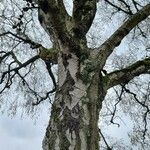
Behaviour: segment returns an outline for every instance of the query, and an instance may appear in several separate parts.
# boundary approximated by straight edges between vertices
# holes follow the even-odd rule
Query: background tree
[[[63,0],[58,1],[54,0],[42,0],[34,1],[30,0],[22,1],[7,1],[3,0],[1,10],[1,28],[0,32],[1,42],[0,60],[1,68],[0,91],[1,97],[1,103],[7,103],[4,96],[6,92],[15,90],[24,92],[25,103],[19,100],[23,95],[17,95],[10,107],[14,113],[18,105],[25,106],[29,113],[38,106],[37,105],[46,100],[50,100],[51,106],[51,115],[50,119],[43,142],[43,150],[49,150],[60,149],[62,150],[73,149],[77,150],[84,149],[94,150],[99,149],[99,136],[104,142],[107,149],[113,149],[116,145],[109,145],[101,130],[98,126],[99,114],[101,119],[106,116],[110,118],[110,122],[119,126],[115,121],[116,114],[129,113],[137,123],[134,127],[135,134],[131,135],[132,143],[134,144],[140,141],[142,148],[149,146],[147,141],[149,137],[148,125],[149,121],[149,75],[145,76],[146,83],[142,82],[143,87],[138,83],[140,78],[135,77],[144,74],[149,74],[150,69],[149,46],[148,40],[149,36],[149,24],[150,6],[149,2],[145,0],[141,1],[131,0],[107,1],[73,0],[73,8],[71,14],[67,9],[66,4]],[[109,30],[110,34],[103,33],[102,27],[113,26],[113,20],[116,24],[113,30]],[[52,65],[58,66],[57,77],[53,74]],[[113,88],[115,94],[111,93],[111,100],[109,97],[109,88]],[[117,105],[123,106],[123,111],[117,111]],[[117,54],[118,46],[126,50],[119,50],[120,55]],[[47,44],[41,41],[47,36]],[[52,100],[50,96],[55,92],[55,98]],[[39,28],[41,24],[46,33]],[[51,49],[45,46],[52,44]],[[97,25],[96,29],[91,28]],[[101,14],[106,14],[103,18]],[[52,80],[53,86],[50,85]],[[115,22],[119,19],[119,23]]]

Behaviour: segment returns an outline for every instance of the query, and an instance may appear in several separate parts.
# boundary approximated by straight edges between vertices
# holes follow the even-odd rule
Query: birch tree
[[[128,89],[127,86],[134,78],[141,75],[150,73],[150,56],[141,54],[143,58],[135,61],[122,68],[113,70],[113,71],[106,70],[106,64],[108,59],[113,55],[124,39],[124,38],[133,33],[137,38],[149,38],[149,27],[150,4],[145,0],[141,1],[133,0],[129,0],[111,1],[107,0],[103,1],[92,0],[73,0],[73,7],[71,14],[68,11],[63,0],[39,0],[35,1],[27,0],[22,3],[21,0],[17,3],[10,1],[10,5],[12,2],[16,7],[11,11],[6,9],[1,12],[1,18],[2,22],[0,34],[2,44],[5,45],[0,52],[1,74],[0,82],[1,86],[0,94],[4,93],[12,87],[16,77],[22,85],[28,89],[35,99],[33,100],[29,99],[27,102],[34,107],[47,100],[52,93],[56,93],[54,99],[51,103],[51,113],[50,118],[43,142],[43,150],[100,150],[99,143],[103,138],[106,145],[107,149],[112,149],[105,140],[105,139],[98,125],[99,118],[101,120],[100,112],[102,110],[107,92],[111,88],[120,85],[122,90],[121,93],[125,92],[132,95],[138,105],[144,109],[143,117],[144,123],[144,130],[142,136],[144,137],[147,135],[149,111],[149,101],[142,101],[137,98],[137,94]],[[124,19],[121,25],[104,41],[95,47],[88,44],[88,37],[89,31],[94,22],[95,15],[102,6],[107,7],[106,12],[111,10],[111,15],[116,14],[124,14]],[[40,92],[32,88],[29,82],[30,80],[28,76],[32,70],[33,64],[38,66],[38,61],[42,62],[42,65],[47,71],[45,76],[46,82],[52,81],[53,85],[50,91],[51,85],[45,93],[45,95],[40,95]],[[37,39],[33,40],[26,32],[26,27],[29,22],[35,19],[31,17],[33,12],[38,13],[38,21],[45,31],[52,43],[52,48],[47,48],[40,43]],[[20,50],[15,51],[16,47],[21,43],[23,45],[30,45],[31,49],[28,51],[22,53],[24,60],[16,53]],[[53,75],[52,66],[57,64],[58,68],[57,75]],[[9,46],[8,45],[8,39],[14,41],[14,47]],[[115,110],[113,111],[111,122],[114,123],[113,118],[115,114]],[[14,15],[8,13],[14,11]],[[121,99],[122,94],[117,96]],[[148,51],[149,47],[146,48],[145,52]],[[4,50],[8,46],[8,51]],[[45,87],[39,87],[39,89],[43,89]],[[23,19],[29,17],[30,21],[27,19]],[[108,23],[105,21],[104,25]],[[8,26],[4,28],[7,23]]]

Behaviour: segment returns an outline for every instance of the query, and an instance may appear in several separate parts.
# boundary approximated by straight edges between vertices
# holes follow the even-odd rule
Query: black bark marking
[[[77,28],[73,28],[73,30],[75,37],[82,38],[84,34],[82,33],[81,29]]]
[[[39,14],[38,18],[40,23],[41,24],[42,24],[44,19],[42,15]]]
[[[64,119],[62,121],[61,125],[61,129],[65,130],[66,132],[69,128],[69,133],[70,131],[72,137],[73,131],[74,131],[77,137],[79,137],[80,121],[79,117],[80,113],[80,110],[78,104],[75,106],[74,107],[71,111],[67,106],[64,110],[63,113]],[[77,118],[75,118],[71,115],[73,114],[76,114],[77,116]]]
[[[45,14],[47,14],[49,10],[50,9],[49,4],[47,0],[42,1],[41,3],[41,0],[39,4],[41,9],[43,10]]]
[[[75,83],[74,79],[72,78],[68,70],[67,75],[67,77],[64,83],[61,88],[62,89],[62,93],[64,93],[64,95],[68,92],[73,90],[74,88],[73,87]]]
[[[65,68],[66,69],[69,64],[67,60],[72,58],[72,55],[70,54],[63,54],[62,52],[61,58],[62,56],[63,64]]]
[[[62,52],[62,57],[61,55],[63,62],[63,64],[65,68],[66,69],[69,63],[67,61],[67,54],[63,54]]]

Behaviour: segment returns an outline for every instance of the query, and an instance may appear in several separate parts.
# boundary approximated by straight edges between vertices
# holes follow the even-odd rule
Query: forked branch
[[[17,72],[21,69],[27,66],[32,63],[38,59],[39,59],[39,55],[37,55],[35,56],[23,63],[19,64],[19,66],[11,69],[9,64],[8,70],[2,73],[2,76],[0,80],[0,83],[1,85],[4,79],[7,74],[10,75],[11,72]],[[14,62],[14,61],[13,60],[13,62]]]
[[[2,33],[0,33],[0,37],[3,36],[10,35],[23,42],[31,45],[31,48],[37,48],[42,47],[42,45],[37,43],[33,41],[26,35],[19,36],[19,35],[9,31]]]
[[[145,109],[145,111],[143,115],[144,126],[144,130],[142,131],[143,133],[143,143],[146,137],[146,134],[148,129],[147,128],[148,122],[147,124],[148,118],[149,113],[150,115],[150,109],[148,105],[144,102],[142,102],[138,99],[136,94],[131,91],[124,86],[123,87],[123,88],[125,91],[126,92],[134,97],[134,100]]]

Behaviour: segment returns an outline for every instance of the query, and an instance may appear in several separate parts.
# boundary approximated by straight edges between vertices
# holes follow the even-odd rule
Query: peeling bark
[[[105,94],[105,92],[99,93],[99,87],[100,77],[99,73],[93,74],[88,84],[84,83],[80,78],[77,78],[77,74],[79,71],[79,58],[73,53],[66,53],[60,52],[58,60],[58,64],[59,68],[58,72],[58,85],[56,94],[54,102],[52,106],[51,117],[49,124],[47,128],[45,137],[43,143],[43,150],[99,150],[99,141],[98,122],[99,114],[101,107]]]
[[[107,74],[103,77],[101,73],[105,64],[107,59],[113,51],[115,47],[119,45],[123,38],[140,22],[146,18],[149,14],[150,5],[149,4],[130,18],[107,40],[97,49],[91,49],[87,48],[86,38],[86,34],[91,26],[96,12],[96,0],[74,0],[73,15],[69,16],[66,11],[62,1],[52,0],[39,0],[39,19],[42,25],[49,35],[52,36],[53,47],[57,51],[45,53],[41,52],[40,57],[43,59],[51,59],[58,64],[58,83],[56,87],[56,93],[54,101],[52,105],[51,115],[50,119],[43,142],[43,150],[99,150],[99,135],[98,124],[99,114],[102,107],[102,103],[105,97],[107,90],[112,86],[125,82],[126,78],[130,80],[136,76],[149,70],[149,58],[146,62],[146,64],[139,64],[141,65],[135,68],[135,66],[127,68],[124,70],[116,71],[107,75]]]

